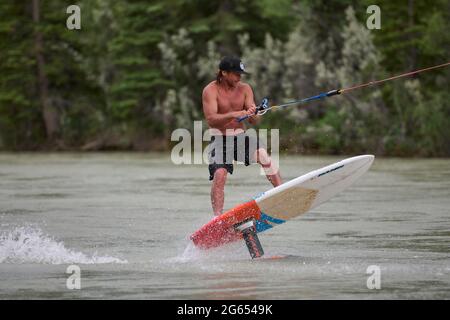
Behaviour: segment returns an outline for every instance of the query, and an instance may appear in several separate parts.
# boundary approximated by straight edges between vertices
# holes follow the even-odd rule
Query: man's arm
[[[259,123],[260,117],[261,116],[255,115],[256,107],[256,105],[254,101],[254,96],[253,91],[250,85],[246,84],[245,93],[245,109],[250,111],[252,115],[248,118],[248,122],[253,125]]]
[[[218,114],[218,109],[217,100],[213,92],[207,88],[203,90],[202,98],[203,106],[203,110],[206,120],[210,127],[221,127],[232,121],[235,121],[236,118],[241,117],[247,115],[247,111],[243,110],[244,111],[233,111],[228,113],[222,114]]]

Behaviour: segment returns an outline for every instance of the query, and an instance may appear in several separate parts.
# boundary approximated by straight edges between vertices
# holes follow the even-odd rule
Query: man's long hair
[[[222,81],[223,76],[222,71],[223,70],[218,70],[217,74],[216,75],[216,80],[217,84],[221,83]]]

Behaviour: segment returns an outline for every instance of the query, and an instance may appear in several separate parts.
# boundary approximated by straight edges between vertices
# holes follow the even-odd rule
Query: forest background
[[[22,0],[0,2],[0,149],[9,151],[102,150],[168,151],[173,143],[169,138],[175,128],[193,129],[194,120],[202,120],[201,92],[204,86],[215,78],[220,57],[230,54],[240,56],[251,74],[242,79],[254,88],[256,104],[264,97],[277,104],[449,61],[450,43],[450,2],[446,0],[420,1],[358,0],[225,0],[221,1],[201,0],[91,0],[79,1],[49,0]],[[280,151],[288,153],[317,154],[369,153],[386,156],[450,157],[450,68],[443,68],[304,105],[266,114],[258,128],[280,128]],[[367,7],[375,3],[381,10],[381,29],[368,30],[366,23],[368,18]],[[66,23],[70,15],[66,9],[72,4],[80,7],[81,29],[69,30]]]

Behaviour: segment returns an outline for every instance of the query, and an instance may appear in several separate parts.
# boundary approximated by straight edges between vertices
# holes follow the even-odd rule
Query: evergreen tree
[[[31,141],[38,144],[42,142],[43,130],[43,124],[39,102],[35,100],[37,92],[36,88],[35,65],[33,53],[33,40],[30,36],[33,32],[33,25],[28,7],[21,3],[2,1],[0,5],[0,75],[0,129],[0,147],[16,149],[32,145]]]
[[[80,49],[80,39],[82,32],[68,30],[66,26],[67,15],[66,10],[70,3],[65,4],[60,1],[42,1],[34,0],[26,4],[8,3],[1,2],[1,42],[3,47],[1,51],[0,69],[5,76],[1,79],[0,95],[1,129],[4,144],[13,148],[38,148],[45,140],[48,147],[64,147],[63,142],[76,143],[84,136],[90,119],[94,114],[92,105],[101,105],[101,100],[97,99],[99,91],[82,68],[83,58]]]
[[[121,127],[121,134],[133,135],[137,128],[151,127],[154,123],[156,126],[160,121],[154,113],[155,101],[162,96],[169,82],[163,75],[159,64],[160,54],[157,46],[162,40],[169,21],[173,14],[172,1],[154,1],[150,3],[146,1],[128,0],[116,3],[113,7],[113,12],[115,24],[115,33],[108,47],[111,57],[111,77],[108,84],[107,94],[112,118],[116,126]]]

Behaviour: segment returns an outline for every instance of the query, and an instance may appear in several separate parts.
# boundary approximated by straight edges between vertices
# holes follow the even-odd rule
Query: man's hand
[[[233,112],[233,116],[236,118],[241,118],[247,116],[249,116],[250,115],[247,110],[243,110],[241,111],[237,111]]]
[[[256,119],[257,115],[259,117],[256,113],[256,106],[254,105],[253,105],[246,110],[238,111],[233,112],[234,117],[237,119],[244,118],[242,117],[247,117],[248,120],[252,119],[252,120]],[[250,123],[255,123],[251,121],[250,121]]]
[[[247,109],[249,115],[252,116],[256,114],[256,107],[257,106],[253,105]]]
[[[258,123],[259,121],[260,116],[256,113],[257,107],[253,104],[249,109],[248,107],[249,118],[247,119],[250,124],[254,125]]]

